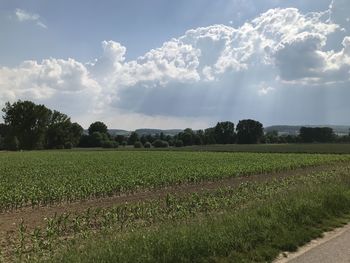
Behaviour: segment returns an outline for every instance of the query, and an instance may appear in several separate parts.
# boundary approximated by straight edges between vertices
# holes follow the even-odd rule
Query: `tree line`
[[[43,105],[38,105],[30,101],[20,101],[20,100],[12,104],[8,102],[2,110],[4,123],[0,124],[0,148],[10,150],[17,150],[22,149],[26,150],[41,149],[59,149],[76,147],[79,143],[84,129],[77,123],[72,123],[68,116],[55,110],[53,111],[47,108]]]
[[[350,142],[350,135],[341,137],[335,135],[331,128],[319,128],[301,127],[299,135],[279,135],[277,131],[274,131],[264,134],[264,129],[262,124],[255,120],[248,119],[239,121],[236,127],[231,121],[219,122],[213,127],[202,130],[194,130],[188,128],[173,136],[167,135],[163,133],[152,135],[151,134],[143,135],[133,132],[127,136],[121,135],[112,136],[108,131],[108,127],[102,121],[97,121],[91,124],[86,133],[78,123],[73,123],[68,116],[55,110],[51,110],[42,105],[38,105],[30,101],[22,101],[20,100],[12,104],[8,102],[2,110],[4,123],[0,124],[0,149],[12,150],[57,149],[69,149],[73,147],[92,147],[115,148],[122,146],[130,145],[136,148],[149,148],[153,147],[160,148],[165,148],[171,146],[178,147],[195,145],[224,144],[289,143],[336,142]]]

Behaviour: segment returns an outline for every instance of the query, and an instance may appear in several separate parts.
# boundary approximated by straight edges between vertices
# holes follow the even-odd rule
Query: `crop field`
[[[308,153],[341,154],[350,154],[350,144],[342,143],[319,143],[303,144],[300,143],[296,144],[250,144],[252,145],[243,144],[213,145],[191,146],[180,148],[173,148],[170,150],[191,151],[229,152],[247,152],[270,153]]]
[[[265,153],[298,153],[321,154],[350,154],[350,143],[294,143],[289,144],[225,144],[197,145],[181,147],[157,148],[146,149],[144,148],[135,148],[132,146],[120,147],[115,150],[122,151],[177,151],[184,152],[182,151],[197,152],[195,151],[204,152],[242,152]],[[87,151],[85,150],[94,151],[109,151],[112,149],[90,148],[77,148],[76,151]]]
[[[182,152],[121,152],[117,151],[93,152],[29,152],[0,154],[0,210],[18,208],[22,206],[33,206],[78,200],[94,197],[108,196],[129,191],[133,191],[142,188],[148,189],[170,185],[207,180],[215,180],[225,178],[275,172],[303,167],[320,165],[334,162],[350,160],[350,155],[322,155],[280,154],[236,153]]]
[[[350,214],[350,154],[248,153],[192,151],[119,151],[60,151],[4,152],[0,154],[0,262],[220,262],[270,262],[281,252],[294,250],[299,246],[320,235],[326,229],[333,228],[347,222]],[[235,184],[226,184],[232,179]]]

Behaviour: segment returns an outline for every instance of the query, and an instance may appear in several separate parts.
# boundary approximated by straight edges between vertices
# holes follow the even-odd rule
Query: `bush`
[[[73,148],[73,144],[70,142],[66,142],[64,146],[65,149],[72,149]]]
[[[143,146],[141,142],[140,141],[136,141],[134,144],[134,148],[142,148]]]
[[[0,136],[0,150],[4,150],[5,149],[4,146],[4,138]]]
[[[127,145],[127,141],[122,141],[121,145],[124,147]]]
[[[153,142],[153,146],[156,148],[165,148],[169,147],[169,146],[168,142],[161,140],[158,139]]]
[[[144,144],[144,148],[151,148],[152,146],[153,145],[149,142],[147,142]]]
[[[5,136],[4,143],[4,148],[7,150],[11,151],[15,151],[19,150],[19,141],[17,137],[15,136],[7,136],[6,138]]]
[[[103,148],[117,148],[118,146],[117,142],[113,141],[109,140],[111,141],[103,141],[101,145],[102,147]]]
[[[183,141],[181,140],[177,140],[175,143],[175,147],[183,147]]]
[[[144,145],[144,148],[151,148],[152,146],[152,144],[151,143],[147,141]]]

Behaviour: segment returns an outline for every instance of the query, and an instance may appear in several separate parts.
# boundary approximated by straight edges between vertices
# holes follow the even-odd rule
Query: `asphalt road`
[[[300,248],[298,252],[290,254],[287,258],[275,261],[279,263],[285,262],[292,263],[350,263],[350,225],[348,225],[343,228],[325,234],[325,237],[314,241],[304,247]]]

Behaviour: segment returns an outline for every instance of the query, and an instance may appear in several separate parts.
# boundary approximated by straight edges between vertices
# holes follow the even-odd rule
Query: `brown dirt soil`
[[[45,219],[54,216],[55,214],[59,215],[65,213],[80,213],[90,208],[108,208],[118,204],[129,203],[160,198],[164,197],[168,194],[184,195],[197,192],[210,191],[224,187],[236,187],[245,182],[263,182],[268,180],[279,179],[294,176],[299,176],[306,175],[313,172],[332,170],[342,164],[333,164],[314,167],[300,168],[282,172],[267,174],[254,175],[242,177],[236,177],[213,181],[205,181],[198,183],[191,183],[173,186],[150,190],[145,190],[132,193],[108,197],[91,199],[72,203],[62,203],[54,205],[33,208],[27,207],[12,211],[0,213],[0,243],[4,242],[4,237],[8,236],[16,232],[22,219],[24,220],[26,226],[33,229],[37,226],[41,226],[45,225]]]

